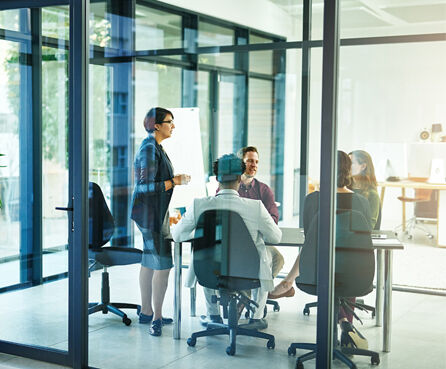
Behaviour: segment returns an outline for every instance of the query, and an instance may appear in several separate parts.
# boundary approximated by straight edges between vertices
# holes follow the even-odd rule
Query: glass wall
[[[0,263],[0,303],[3,322],[0,340],[37,347],[57,349],[59,353],[68,351],[68,236],[69,228],[67,212],[55,209],[67,206],[68,200],[68,49],[67,41],[69,28],[68,6],[0,11],[0,27],[2,31],[0,39],[0,155]]]
[[[356,344],[374,351],[372,363],[380,356],[382,368],[421,366],[420,348],[435,363],[443,364],[444,314],[441,309],[446,292],[444,214],[445,171],[446,31],[446,6],[434,1],[419,3],[349,1],[340,3],[340,44],[336,91],[330,89],[330,75],[323,74],[323,29],[331,24],[324,17],[324,0],[312,0],[311,19],[304,19],[304,1],[277,0],[206,2],[94,0],[89,7],[88,133],[89,229],[89,296],[88,343],[89,366],[110,368],[169,367],[206,367],[218,360],[222,367],[238,365],[286,368],[295,365],[295,359],[308,352],[306,345],[289,346],[293,342],[325,344],[336,326],[333,347]],[[7,318],[0,340],[68,350],[68,240],[73,224],[68,224],[68,213],[54,208],[67,206],[69,181],[68,130],[69,73],[69,7],[53,6],[44,9],[0,10],[0,233],[0,310]],[[275,350],[266,350],[266,341],[245,337],[238,339],[235,359],[225,355],[228,337],[209,337],[187,342],[192,333],[203,329],[199,316],[208,314],[202,287],[181,289],[180,269],[186,282],[191,264],[191,244],[182,244],[183,264],[177,247],[164,301],[163,318],[174,317],[174,325],[164,324],[161,337],[150,336],[150,305],[144,297],[152,288],[137,256],[150,254],[132,213],[141,149],[149,136],[143,122],[150,108],[158,106],[173,110],[174,119],[161,123],[173,135],[160,144],[158,155],[168,155],[174,174],[193,174],[190,186],[176,186],[168,210],[174,224],[194,199],[214,195],[218,187],[211,165],[222,154],[237,153],[244,145],[256,146],[260,156],[254,179],[264,183],[274,196],[267,209],[276,208],[284,242],[276,251],[266,246],[273,264],[284,264],[273,284],[277,286],[285,276],[287,291],[294,285],[296,296],[269,302],[260,322],[248,320],[241,305],[239,324],[261,324],[259,331],[275,335]],[[339,308],[339,297],[356,296],[366,309],[353,308],[363,325]],[[330,280],[330,251],[333,255],[333,296],[324,295],[317,303],[317,283],[325,288]],[[325,115],[328,92],[338,92],[335,115]],[[370,360],[343,348],[358,367],[369,365]],[[302,42],[304,21],[311,23],[310,41]],[[330,169],[334,171],[331,204],[326,183]],[[93,197],[99,193],[103,213],[96,217]],[[109,221],[97,232],[97,219]],[[311,360],[304,367],[320,367]],[[318,271],[316,260],[327,268]],[[259,230],[258,239],[269,237]],[[324,352],[319,345],[318,361]]]

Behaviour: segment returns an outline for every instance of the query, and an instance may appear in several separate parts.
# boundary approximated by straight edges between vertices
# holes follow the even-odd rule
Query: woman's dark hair
[[[246,166],[242,159],[241,159],[234,154],[226,154],[216,160],[213,164],[213,170],[214,174],[217,178],[218,182],[222,183],[235,181],[239,175],[241,175],[246,171]]]
[[[162,124],[162,123],[167,115],[169,114],[173,117],[171,118],[174,119],[172,112],[166,109],[159,107],[154,107],[156,108],[151,108],[146,115],[144,121],[144,127],[149,134],[155,130],[155,124]]]
[[[337,155],[337,187],[340,188],[347,186],[347,187],[351,185],[352,181],[351,172],[351,160],[350,158],[345,152],[338,150]]]
[[[360,150],[354,150],[349,155],[353,158],[360,164],[365,164],[365,168],[357,175],[353,176],[354,187],[360,189],[364,191],[364,193],[368,193],[369,190],[377,188],[377,184],[373,162],[371,157],[366,151]]]

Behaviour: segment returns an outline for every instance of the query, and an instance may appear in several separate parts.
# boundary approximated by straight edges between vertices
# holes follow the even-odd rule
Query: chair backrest
[[[214,289],[224,288],[234,290],[249,289],[259,287],[259,266],[260,260],[258,252],[253,240],[241,216],[236,212],[229,210],[207,210],[200,215],[195,232],[195,238],[193,242],[193,260],[195,273],[199,282],[202,286]]]
[[[349,210],[338,209],[336,213],[335,254],[335,295],[342,297],[349,297],[360,296],[370,293],[373,287],[373,281],[375,266],[375,262],[370,229],[368,224],[362,213],[355,210],[347,209]],[[310,224],[300,256],[300,262],[299,266],[300,274],[296,279],[297,287],[310,294],[316,294],[317,276],[318,234],[318,228],[319,214],[317,213]]]
[[[89,182],[89,248],[94,249],[98,249],[108,243],[114,232],[114,219],[108,207],[101,189],[95,182]]]
[[[415,189],[415,198],[420,199],[420,200],[415,202],[414,207],[414,213],[415,217],[421,218],[436,219],[438,216],[438,190],[422,189]]]

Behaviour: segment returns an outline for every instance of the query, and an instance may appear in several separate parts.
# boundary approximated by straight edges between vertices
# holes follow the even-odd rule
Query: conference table
[[[377,326],[383,326],[383,352],[390,352],[391,342],[392,289],[392,257],[393,250],[401,250],[405,248],[396,238],[392,231],[374,231],[373,234],[382,234],[385,238],[376,239],[372,237],[373,246],[377,251],[377,261],[376,266],[377,272],[375,317]],[[174,314],[173,339],[181,339],[181,304],[182,282],[182,242],[174,242]],[[282,235],[281,241],[277,244],[266,246],[274,246],[301,247],[304,243],[305,238],[303,228],[281,227]],[[196,292],[195,288],[191,288],[190,298],[191,312],[191,316],[195,316],[195,310]]]
[[[379,182],[378,185],[381,189],[380,202],[381,200],[381,208],[383,208],[385,191],[387,187],[394,188],[401,188],[401,196],[406,196],[406,189],[418,189],[439,190],[437,204],[438,209],[437,214],[437,245],[439,246],[446,247],[446,183],[432,183],[408,180],[402,180],[400,181],[389,181]],[[406,218],[406,209],[405,202],[402,202],[402,229],[405,230]]]

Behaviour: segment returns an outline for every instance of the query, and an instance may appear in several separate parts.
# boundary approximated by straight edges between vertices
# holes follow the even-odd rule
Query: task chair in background
[[[123,323],[127,326],[131,324],[131,320],[127,316],[121,309],[136,309],[138,314],[140,310],[140,305],[125,303],[118,303],[110,302],[110,291],[108,267],[118,265],[127,265],[140,263],[142,256],[142,251],[138,249],[127,247],[117,247],[105,246],[112,237],[114,230],[114,219],[106,203],[102,192],[100,188],[96,183],[90,182],[89,185],[89,258],[93,263],[88,270],[91,270],[97,263],[103,267],[101,293],[101,302],[89,303],[89,314],[100,311],[104,314],[110,312],[117,315],[122,318]]]
[[[419,222],[419,219],[434,221],[437,219],[438,199],[438,192],[430,189],[415,189],[414,197],[402,196],[397,197],[403,204],[410,203],[414,203],[414,215],[406,222],[397,227],[403,229],[408,239],[413,239],[413,230],[416,229],[422,230],[429,239],[433,239],[434,236],[429,231],[423,224]],[[404,206],[403,211],[404,219],[405,217],[405,208]]]
[[[193,333],[187,341],[188,346],[195,346],[197,338],[206,336],[229,335],[230,343],[225,352],[229,355],[234,355],[236,351],[236,336],[241,335],[267,339],[267,348],[274,349],[275,345],[275,339],[273,335],[250,329],[238,327],[238,317],[237,304],[242,302],[250,311],[259,306],[242,292],[260,287],[259,274],[259,267],[260,261],[257,249],[242,218],[238,213],[228,210],[209,210],[201,214],[195,232],[195,238],[192,244],[193,250],[193,263],[196,276],[199,284],[205,287],[219,291],[219,297],[214,296],[215,300],[219,302],[223,309],[223,317],[228,320],[228,324],[209,323],[206,330]]]
[[[371,235],[366,221],[362,214],[354,210],[337,210],[336,220],[335,253],[334,309],[333,330],[334,343],[333,356],[341,361],[350,368],[357,368],[347,355],[358,355],[371,357],[371,364],[380,364],[379,353],[369,350],[339,346],[337,332],[339,307],[345,304],[345,298],[365,295],[373,291],[373,282],[375,267],[375,261]],[[299,266],[300,274],[296,279],[297,287],[308,294],[317,295],[317,266],[318,244],[318,214],[312,221],[300,254],[300,262]],[[303,362],[315,358],[317,346],[311,343],[292,343],[288,349],[288,355],[296,355],[296,349],[312,350],[310,352],[297,358],[296,369],[304,369]]]

